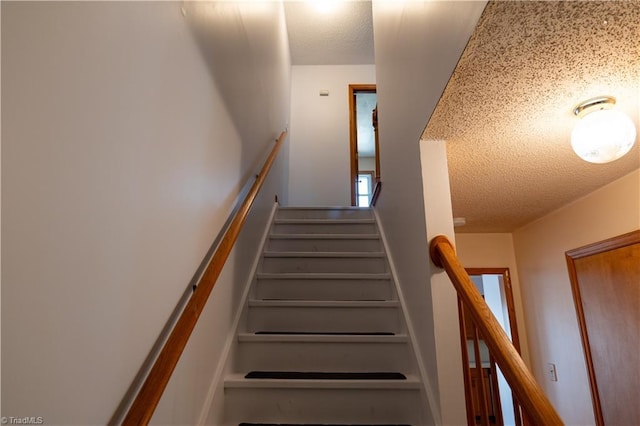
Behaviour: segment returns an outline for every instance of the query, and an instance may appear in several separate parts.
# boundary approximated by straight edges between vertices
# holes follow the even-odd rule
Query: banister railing
[[[256,179],[240,206],[236,211],[230,223],[192,295],[162,348],[137,395],[130,407],[122,423],[124,425],[145,425],[149,423],[164,391],[202,311],[247,218],[249,212],[274,162],[287,133],[283,131],[278,138]]]
[[[507,381],[530,421],[536,425],[564,425],[562,421],[542,389],[526,366],[524,362],[497,320],[492,313],[457,257],[452,244],[446,236],[435,236],[430,243],[430,256],[433,263],[437,266],[445,269],[458,294],[471,316]]]
[[[382,187],[382,183],[379,177],[376,180],[373,192],[370,203],[369,207],[373,207],[375,206],[380,195],[380,192]]]

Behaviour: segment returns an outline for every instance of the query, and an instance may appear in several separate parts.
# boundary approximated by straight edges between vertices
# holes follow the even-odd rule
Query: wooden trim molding
[[[466,272],[471,276],[476,275],[490,274],[495,275],[502,275],[507,304],[507,309],[508,319],[511,330],[511,341],[519,353],[521,353],[521,349],[516,317],[513,293],[510,272],[509,268],[505,267],[499,268],[465,268]]]
[[[437,266],[445,269],[463,303],[467,309],[496,361],[509,385],[531,420],[536,424],[549,426],[554,425],[563,425],[563,422],[548,399],[543,390],[524,363],[518,352],[492,313],[456,256],[454,248],[446,236],[435,236],[431,241],[429,250],[432,262]]]
[[[378,108],[377,103],[372,115],[372,119],[374,130],[375,155],[376,178],[379,182],[380,178],[380,151],[379,138],[378,115]]]
[[[508,267],[492,268],[465,268],[466,272],[471,276],[482,275],[486,274],[491,275],[501,275],[505,294],[507,308],[507,312],[511,335],[511,339],[512,343],[520,355],[522,355],[515,309],[515,304],[513,294],[510,271]],[[513,394],[514,417],[516,425],[523,425],[523,420],[520,415],[521,405]],[[474,423],[469,423],[469,425],[474,425]],[[460,308],[464,305],[460,304]]]
[[[628,233],[568,251],[565,254],[567,265],[578,322],[588,374],[590,384],[592,401],[595,420],[597,426],[603,426],[605,425],[592,355],[585,317],[580,289],[578,283],[578,277],[575,262],[578,259],[625,247],[634,244],[640,244],[640,230],[636,230]]]
[[[640,241],[640,230],[636,230],[619,236],[614,237],[578,248],[566,252],[566,256],[572,259],[576,259],[620,248],[639,243]]]
[[[151,419],[155,410],[193,330],[215,284],[247,218],[249,212],[276,158],[278,152],[286,137],[286,131],[281,133],[274,147],[239,209],[235,214],[229,227],[222,239],[200,281],[155,362],[123,421],[123,425],[147,425]]]
[[[349,104],[349,119],[350,155],[350,173],[351,178],[350,182],[351,194],[351,205],[356,207],[357,203],[355,185],[357,177],[358,171],[357,131],[357,122],[355,96],[356,92],[365,92],[376,93],[376,84],[350,84],[348,88]],[[376,169],[376,173],[379,177],[379,170],[377,165]]]
[[[476,422],[473,404],[472,385],[471,372],[469,367],[470,363],[467,345],[467,336],[470,330],[467,330],[464,312],[464,306],[462,301],[459,296],[457,299],[458,305],[459,322],[461,331],[460,335],[462,352],[463,373],[465,392],[465,401],[467,412],[467,426],[475,426]]]

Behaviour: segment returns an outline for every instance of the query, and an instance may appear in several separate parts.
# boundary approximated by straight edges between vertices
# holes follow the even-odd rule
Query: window
[[[363,172],[358,175],[358,179],[356,187],[357,202],[357,206],[362,207],[369,207],[371,199],[372,194],[372,190],[373,172]]]

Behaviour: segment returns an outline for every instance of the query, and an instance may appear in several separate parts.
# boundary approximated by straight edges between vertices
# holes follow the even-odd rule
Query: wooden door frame
[[[572,291],[578,322],[589,380],[592,401],[595,420],[597,426],[604,426],[604,420],[600,398],[596,380],[595,372],[586,325],[581,295],[578,283],[578,277],[575,262],[577,259],[598,254],[636,244],[640,244],[640,230],[636,230],[619,236],[614,237],[565,252],[565,256],[567,264]]]
[[[469,276],[486,275],[501,275],[505,293],[507,308],[507,313],[511,334],[511,340],[518,353],[521,355],[521,350],[515,312],[515,305],[510,275],[510,271],[508,267],[501,267],[497,268],[464,268]],[[463,307],[462,299],[458,298],[458,305],[460,325],[460,331],[465,392],[465,396],[467,411],[467,420],[469,426],[475,426],[475,419],[472,410],[472,404],[471,400],[472,396],[471,381],[469,365],[469,358],[467,350],[467,341]],[[513,400],[515,420],[516,425],[520,425],[524,424],[520,411],[520,405],[513,394]],[[491,362],[493,368],[495,361]],[[476,364],[478,360],[476,356]]]
[[[521,354],[521,349],[519,339],[519,333],[517,329],[517,324],[511,280],[509,267],[505,267],[501,268],[465,268],[469,276],[476,275],[502,275],[505,294],[507,302],[507,309],[508,319],[511,330],[511,340],[518,353]]]
[[[348,92],[349,100],[349,124],[350,146],[350,172],[351,204],[353,206],[357,205],[355,186],[358,173],[357,131],[357,118],[355,97],[356,93],[376,93],[376,84],[349,84]],[[376,171],[375,169],[376,179],[378,179],[380,175],[379,166],[379,147],[376,139]]]

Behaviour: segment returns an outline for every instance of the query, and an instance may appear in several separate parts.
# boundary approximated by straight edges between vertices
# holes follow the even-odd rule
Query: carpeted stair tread
[[[254,333],[257,335],[341,335],[364,336],[392,336],[396,334],[392,332],[324,332],[302,331],[258,331]]]
[[[397,372],[306,372],[284,371],[251,371],[245,375],[245,379],[273,379],[296,380],[406,380],[406,376]]]

